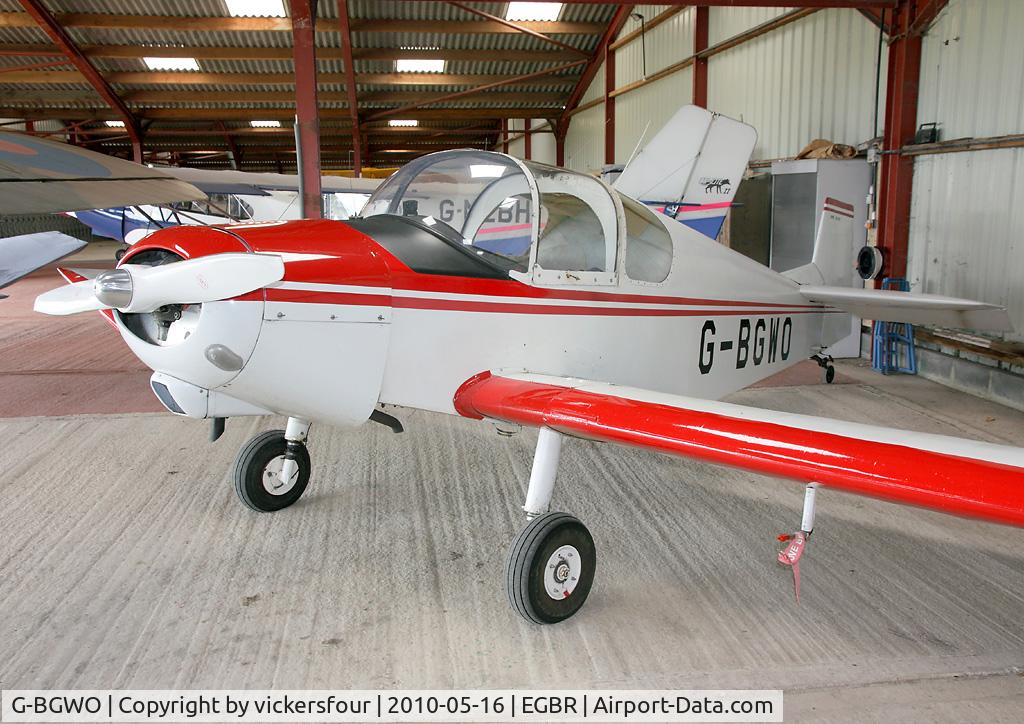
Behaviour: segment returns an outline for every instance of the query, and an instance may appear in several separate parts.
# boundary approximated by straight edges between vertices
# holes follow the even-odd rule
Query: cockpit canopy
[[[637,236],[635,253],[626,252],[626,270],[632,277],[633,267],[644,281],[663,281],[671,267],[672,243],[663,223],[641,204],[622,198],[598,179],[586,175],[493,152],[474,150],[455,150],[426,155],[407,164],[377,189],[360,214],[363,218],[387,214],[400,216],[423,225],[485,261],[517,276],[529,273],[535,283],[615,284],[621,241]],[[631,257],[645,257],[645,263],[631,264]]]

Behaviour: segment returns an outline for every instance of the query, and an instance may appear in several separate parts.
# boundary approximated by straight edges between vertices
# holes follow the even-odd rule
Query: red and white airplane
[[[815,485],[1015,525],[1024,525],[1024,449],[739,406],[715,400],[814,355],[826,366],[829,344],[850,332],[848,312],[869,318],[995,330],[1010,327],[1005,309],[968,300],[828,286],[849,276],[853,218],[844,199],[826,199],[812,263],[787,274],[777,274],[640,202],[681,202],[714,210],[720,203],[684,200],[694,182],[711,195],[731,192],[753,145],[752,128],[692,107],[651,142],[696,148],[676,156],[657,179],[657,198],[642,198],[643,167],[626,170],[639,201],[588,175],[479,150],[446,151],[418,158],[379,187],[360,217],[346,222],[313,220],[158,231],[130,249],[115,269],[91,278],[66,270],[71,285],[39,296],[36,309],[53,315],[101,309],[137,356],[153,370],[152,389],[170,412],[197,419],[276,414],[288,416],[287,429],[264,432],[242,447],[233,470],[240,500],[255,511],[277,511],[298,501],[310,480],[307,434],[313,421],[350,429],[371,420],[402,428],[383,408],[413,408],[490,421],[502,432],[522,425],[540,429],[524,510],[530,520],[511,546],[504,575],[512,607],[531,622],[554,623],[576,614],[589,594],[596,567],[595,543],[583,523],[569,514],[550,511],[561,445],[567,436],[634,445],[808,483],[803,525],[780,559],[794,566],[813,527]],[[719,142],[744,150],[717,170]]]

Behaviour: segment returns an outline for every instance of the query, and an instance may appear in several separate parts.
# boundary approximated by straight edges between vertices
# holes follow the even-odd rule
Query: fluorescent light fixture
[[[392,119],[388,121],[389,127],[418,127],[418,120],[408,119],[410,120],[400,119]]]
[[[198,71],[200,68],[195,58],[177,57],[143,57],[145,63],[150,70],[192,71]]]
[[[126,124],[122,121],[114,120],[108,120],[104,122],[106,126],[110,127],[119,128],[124,128]]]
[[[511,21],[552,21],[557,20],[563,7],[563,3],[545,2],[509,2],[504,18]]]
[[[284,5],[282,0],[225,0],[229,15],[235,17],[285,17]]]
[[[252,120],[249,122],[251,127],[256,128],[277,128],[281,127],[281,122],[277,120]]]
[[[476,178],[497,178],[502,176],[506,168],[505,166],[493,164],[470,164],[471,177]]]
[[[396,62],[396,68],[397,72],[432,73],[440,73],[444,71],[446,62],[442,59],[398,59]]]

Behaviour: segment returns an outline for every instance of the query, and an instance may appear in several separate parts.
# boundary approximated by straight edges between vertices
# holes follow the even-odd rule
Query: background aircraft
[[[16,227],[10,217],[75,211],[124,204],[156,204],[203,199],[205,194],[190,184],[144,166],[58,142],[9,131],[0,131],[0,183],[4,191],[0,196],[0,214],[7,227]],[[0,289],[39,268],[81,249],[86,242],[64,231],[46,230],[0,238]],[[55,220],[54,228],[61,226]]]
[[[95,234],[131,245],[158,229],[179,225],[210,225],[243,222],[292,220],[301,218],[297,175],[174,167],[160,167],[160,171],[186,182],[205,193],[207,198],[196,200],[182,200],[160,205],[146,204],[76,212],[74,216],[91,228]],[[343,220],[356,214],[380,183],[380,179],[325,176],[321,179],[324,218]]]

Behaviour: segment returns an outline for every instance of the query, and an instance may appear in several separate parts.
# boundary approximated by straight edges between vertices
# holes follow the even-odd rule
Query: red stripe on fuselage
[[[639,304],[667,304],[683,306],[709,306],[759,308],[776,308],[780,307],[810,309],[823,309],[822,305],[697,298],[654,295],[557,289],[533,287],[514,280],[501,280],[409,273],[395,273],[393,281],[393,288],[408,291],[467,294],[483,296],[554,300],[612,302]]]
[[[397,309],[410,309],[491,313],[567,315],[616,316],[752,316],[833,313],[837,312],[818,309],[795,309],[781,305],[768,309],[716,309],[700,308],[676,309],[631,307],[599,307],[583,305],[549,305],[522,303],[396,296],[348,292],[313,291],[275,288],[266,288],[266,301],[277,302],[370,306],[376,305],[391,306]],[[235,299],[241,301],[258,301],[261,297],[255,292]]]

